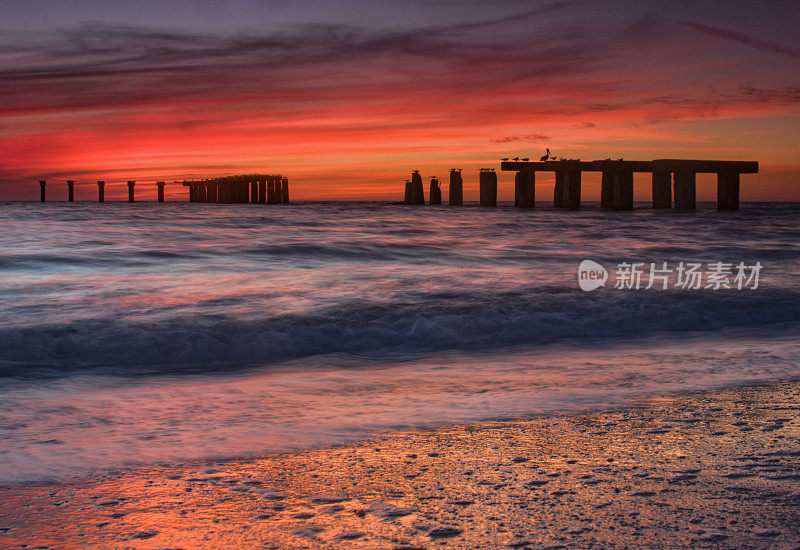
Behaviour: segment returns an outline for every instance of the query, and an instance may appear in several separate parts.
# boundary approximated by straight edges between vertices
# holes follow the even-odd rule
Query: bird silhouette
[[[526,162],[530,160],[530,158],[522,158],[521,160]]]
[[[513,159],[514,161],[518,161],[521,159],[518,157],[514,157]]]
[[[623,161],[623,158],[618,158],[620,159],[616,159],[619,161]]]
[[[508,161],[510,159],[508,158],[503,158],[500,160],[504,161]]]
[[[549,148],[546,149],[546,154],[541,157],[540,160],[541,161],[546,161],[550,159],[551,158],[551,154]]]

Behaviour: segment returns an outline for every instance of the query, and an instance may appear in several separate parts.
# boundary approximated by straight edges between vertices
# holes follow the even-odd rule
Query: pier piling
[[[68,202],[74,202],[74,181],[72,180],[68,180],[66,181],[68,188]]]
[[[289,204],[289,197],[288,178],[283,177],[281,180],[281,204]]]
[[[479,174],[480,196],[480,205],[482,206],[493,207],[497,205],[497,175],[493,168],[485,168],[480,170]]]
[[[613,178],[612,209],[618,211],[633,210],[633,171],[626,169],[621,169],[613,173]]]
[[[564,170],[563,192],[564,190],[563,207],[570,210],[580,210],[581,190],[581,186],[582,174],[580,170],[572,169]]]
[[[463,206],[463,181],[461,171],[460,169],[450,169],[449,194],[449,206]]]
[[[98,190],[98,202],[103,204],[104,200],[104,193],[105,181],[101,180],[97,180]]]
[[[530,208],[535,206],[535,171],[522,170],[524,171],[518,171],[515,175],[515,206],[526,208]]]
[[[654,171],[652,175],[652,205],[653,209],[672,208],[672,202],[671,173],[664,171]]]
[[[40,190],[40,202],[46,202],[46,180],[39,180]]]
[[[602,172],[601,185],[601,198],[600,202],[601,209],[608,210],[613,210],[614,178],[614,172],[610,170],[605,170]]]
[[[258,204],[258,183],[257,179],[253,179],[250,183],[250,204]]]
[[[739,173],[717,173],[717,190],[718,210],[723,211],[739,211],[739,199],[740,177]]]
[[[442,205],[442,200],[441,189],[439,184],[439,180],[435,177],[432,177],[430,184],[430,188],[429,201],[431,205]]]
[[[157,202],[162,203],[164,202],[164,193],[165,181],[156,181],[157,189]],[[205,186],[201,186],[201,195],[205,203],[206,195],[205,190]]]
[[[258,181],[258,204],[266,204],[267,200],[267,182],[266,178]]]
[[[421,176],[418,170],[413,170],[410,182],[407,182],[406,188],[407,190],[406,204],[415,205],[425,204],[424,191]]]
[[[564,171],[560,169],[554,172],[555,179],[553,205],[554,208],[562,208],[564,205]]]
[[[696,173],[692,172],[674,172],[674,208],[677,210],[696,210]]]
[[[127,181],[128,191],[128,202],[133,204],[134,200],[134,189],[135,181],[131,180]]]

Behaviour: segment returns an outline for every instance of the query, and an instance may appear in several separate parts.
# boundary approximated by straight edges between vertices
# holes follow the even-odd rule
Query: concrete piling
[[[674,172],[674,208],[678,210],[696,210],[696,174],[693,172]]]
[[[581,184],[582,174],[580,170],[569,169],[564,171],[563,182],[563,188],[564,194],[563,203],[563,207],[570,210],[580,210],[581,190]]]
[[[497,175],[493,169],[481,169],[479,173],[480,199],[480,205],[482,206],[493,207],[497,205]]]
[[[128,202],[133,204],[134,200],[134,189],[135,181],[131,180],[132,181],[127,181],[128,191]]]
[[[671,173],[666,171],[654,171],[652,174],[652,205],[653,209],[672,208],[672,198]]]
[[[250,182],[250,204],[258,204],[258,181],[255,179]]]
[[[40,202],[46,202],[46,180],[39,180],[40,190]]]
[[[439,181],[436,177],[431,178],[430,186],[429,203],[432,205],[442,205],[442,199],[441,190],[440,186]]]
[[[515,206],[526,208],[530,208],[535,206],[535,171],[518,171],[515,175]]]
[[[406,188],[407,190],[406,204],[415,205],[425,204],[424,191],[421,176],[418,170],[413,170],[410,182],[407,182]]]
[[[459,206],[463,205],[463,183],[461,169],[450,169],[449,194],[449,205],[454,206]]]
[[[609,210],[613,209],[614,178],[614,172],[609,170],[605,170],[602,172],[601,187],[601,209]]]
[[[258,181],[258,204],[266,204],[267,194],[266,187],[267,183],[265,178]]]
[[[614,172],[613,179],[612,209],[618,211],[633,210],[633,174],[632,170],[622,169]]]
[[[289,204],[289,195],[288,178],[283,177],[281,180],[281,204]]]
[[[157,189],[157,202],[162,203],[164,202],[164,193],[165,181],[156,181]],[[204,200],[201,202],[206,202],[207,198],[206,197],[206,191],[205,186],[201,186],[201,196]]]
[[[104,201],[104,193],[105,181],[99,180],[97,181],[98,189],[98,202],[103,203]]]
[[[564,171],[560,169],[554,171],[555,180],[554,191],[553,208],[562,208],[564,205]]]
[[[72,180],[68,180],[66,181],[68,188],[68,202],[74,202],[74,181]]]
[[[723,211],[739,211],[739,199],[740,177],[739,173],[717,173],[718,184],[717,189],[718,210]]]

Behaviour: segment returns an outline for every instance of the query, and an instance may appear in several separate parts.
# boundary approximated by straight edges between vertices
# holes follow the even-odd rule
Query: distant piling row
[[[516,172],[514,180],[514,206],[522,208],[533,208],[535,204],[535,175],[537,171],[554,172],[553,207],[569,210],[580,210],[583,172],[601,172],[601,208],[605,210],[625,211],[633,209],[634,172],[648,172],[652,174],[652,205],[654,209],[696,210],[696,173],[715,173],[717,177],[717,209],[723,211],[739,210],[740,174],[758,173],[758,161],[730,161],[667,159],[648,161],[599,160],[593,161],[567,160],[551,160],[535,162],[524,160],[502,161],[500,170]],[[498,183],[497,175],[494,168],[481,168],[479,172],[479,205],[492,208],[497,205]],[[425,204],[421,176],[415,169],[410,180],[406,180],[405,204],[414,205]],[[463,184],[461,170],[450,169],[449,205],[456,206],[463,205]],[[433,177],[430,190],[430,205],[442,204],[441,191],[438,180]]]
[[[288,178],[278,175],[255,175],[234,176],[197,181],[188,181],[178,182],[189,189],[189,202],[221,203],[289,204],[289,195]],[[127,201],[131,203],[135,202],[135,181],[130,179],[127,183]],[[161,203],[165,202],[165,181],[157,181],[157,202]],[[46,202],[47,196],[47,180],[39,180],[40,190],[40,202]],[[97,180],[99,203],[105,202],[105,181]],[[68,195],[68,202],[74,202],[74,180],[66,180]]]

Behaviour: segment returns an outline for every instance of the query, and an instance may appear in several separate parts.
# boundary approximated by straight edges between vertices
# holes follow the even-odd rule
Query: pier
[[[515,207],[533,208],[535,204],[535,172],[554,172],[553,207],[568,210],[579,210],[581,206],[582,173],[587,172],[601,172],[601,208],[605,210],[624,211],[633,209],[634,173],[652,173],[652,208],[657,209],[669,209],[689,211],[696,209],[696,173],[713,173],[717,175],[717,209],[721,211],[735,211],[739,209],[740,175],[758,173],[758,161],[695,160],[689,159],[658,159],[650,161],[603,160],[583,161],[570,159],[535,161],[524,160],[501,161],[501,171],[515,171],[514,185]],[[497,205],[498,179],[494,168],[481,168],[479,172],[479,205],[491,208]],[[420,173],[415,170],[410,181],[406,181],[405,205],[425,204]],[[461,170],[451,169],[449,205],[463,206],[463,183]],[[437,182],[431,185],[430,204],[441,205],[441,191]]]
[[[289,204],[289,186],[288,179],[279,174],[253,174],[192,181],[176,181],[189,189],[189,202],[236,204],[237,203],[266,204]]]

